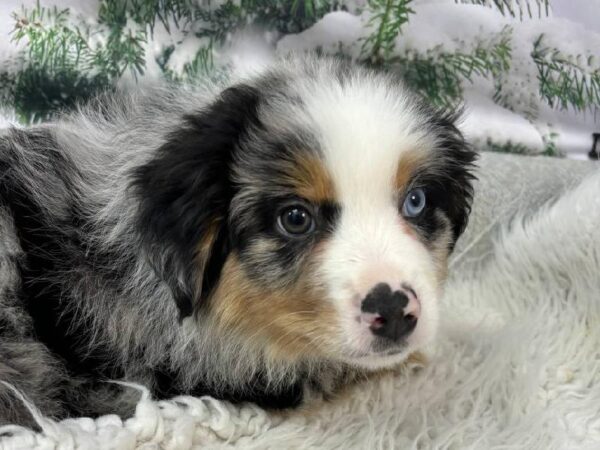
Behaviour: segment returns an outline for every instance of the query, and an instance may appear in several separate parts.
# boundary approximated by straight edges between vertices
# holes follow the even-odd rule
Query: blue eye
[[[402,209],[402,214],[406,217],[415,217],[419,215],[424,209],[426,205],[426,198],[424,190],[420,188],[417,188],[410,191],[406,197]]]

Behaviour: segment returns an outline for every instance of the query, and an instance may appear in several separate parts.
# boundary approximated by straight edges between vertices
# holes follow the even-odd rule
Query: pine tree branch
[[[403,25],[408,22],[410,14],[415,12],[408,6],[413,0],[369,0],[368,5],[371,17],[367,23],[367,28],[374,28],[376,31],[364,40],[361,50],[361,57],[362,61],[372,65],[379,66],[385,65],[390,58],[395,46],[395,41],[400,32]]]
[[[540,87],[540,95],[553,108],[566,109],[570,107],[577,111],[583,111],[587,110],[596,111],[600,108],[600,69],[594,69],[591,65],[593,59],[592,56],[585,58],[578,56],[574,58],[565,56],[557,49],[549,48],[544,45],[544,35],[542,34],[535,40],[531,56],[538,69],[538,79]]]
[[[487,42],[480,42],[471,53],[459,52],[444,52],[438,47],[430,50],[425,55],[412,51],[403,56],[398,56],[390,59],[392,69],[398,71],[410,86],[429,100],[434,103],[444,107],[454,107],[462,100],[462,83],[472,81],[475,75],[493,79],[497,81],[497,90],[500,90],[500,79],[510,68],[512,52],[511,41],[511,30],[508,26]]]
[[[519,0],[515,2],[512,0],[455,0],[455,3],[473,4],[495,8],[503,15],[509,15],[516,18],[517,12],[514,8],[516,2],[520,20],[523,20],[524,16],[524,6],[526,9],[527,15],[530,19],[534,17],[534,12],[532,9],[531,5],[534,1],[526,0]],[[534,0],[537,7],[537,14],[538,18],[544,17],[548,17],[550,13],[550,0]]]

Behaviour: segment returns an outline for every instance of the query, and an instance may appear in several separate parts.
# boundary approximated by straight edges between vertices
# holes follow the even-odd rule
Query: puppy
[[[454,116],[444,115],[416,98],[396,78],[334,60],[309,57],[282,61],[258,76],[224,86],[157,89],[125,95],[106,95],[52,123],[0,132],[0,420],[4,423],[32,424],[32,419],[14,390],[21,392],[45,414],[56,418],[109,413],[130,414],[137,400],[137,392],[106,380],[124,380],[145,384],[157,399],[183,394],[208,395],[236,402],[250,401],[269,408],[295,407],[312,395],[328,396],[357,376],[395,366],[434,338],[438,321],[438,303],[446,273],[448,255],[467,222],[472,196],[472,171],[475,155],[454,125]]]

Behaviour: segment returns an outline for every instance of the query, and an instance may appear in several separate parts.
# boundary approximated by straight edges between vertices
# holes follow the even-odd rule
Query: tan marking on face
[[[204,273],[204,269],[209,259],[211,250],[216,238],[220,224],[220,220],[214,220],[208,227],[197,247],[196,262],[199,268],[199,274],[196,288],[198,293],[201,291],[202,281],[202,274]]]
[[[417,172],[420,166],[425,163],[425,156],[422,151],[411,150],[403,153],[398,164],[394,184],[395,190],[398,192],[404,192],[408,187],[412,179]]]
[[[448,273],[448,260],[450,252],[449,249],[450,243],[452,239],[451,226],[449,221],[446,216],[439,212],[439,213],[443,218],[445,229],[440,233],[439,237],[429,245],[429,250],[435,264],[436,276],[440,289],[447,279]]]
[[[293,187],[297,194],[301,197],[316,203],[328,200],[329,201],[335,200],[335,193],[334,184],[332,179],[322,160],[313,155],[299,154],[298,156],[286,171],[285,182]]]
[[[336,313],[332,305],[327,303],[321,289],[314,284],[312,270],[308,270],[288,288],[269,291],[258,286],[246,276],[236,255],[230,255],[223,268],[219,285],[211,300],[211,309],[221,329],[230,330],[246,341],[250,340],[265,350],[268,356],[274,359],[293,361],[303,358],[330,356],[336,351],[335,338],[341,333],[337,328]]]

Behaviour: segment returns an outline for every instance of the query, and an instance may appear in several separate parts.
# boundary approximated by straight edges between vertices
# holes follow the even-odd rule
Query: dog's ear
[[[432,165],[431,172],[427,177],[432,190],[432,196],[437,199],[438,207],[445,213],[451,224],[452,239],[450,243],[450,251],[454,248],[455,243],[467,226],[474,194],[473,183],[476,178],[474,174],[478,155],[467,141],[457,126],[462,114],[462,110],[451,112],[435,109],[429,106],[423,106],[424,110],[428,119],[431,134],[437,137],[437,149]]]
[[[139,200],[138,225],[142,246],[159,277],[169,286],[179,309],[181,318],[191,314],[198,301],[207,297],[218,282],[220,272],[229,252],[228,210],[234,191],[230,175],[234,149],[241,138],[249,128],[258,126],[257,110],[258,94],[255,89],[243,84],[227,89],[210,105],[196,113],[185,116],[181,127],[168,135],[166,141],[151,160],[135,170],[133,177],[133,187]]]
[[[474,174],[475,165],[478,155],[466,140],[456,125],[463,110],[457,112],[443,115],[438,118],[437,126],[441,139],[440,147],[443,149],[445,162],[444,167],[438,175],[442,181],[449,200],[445,206],[446,212],[451,220],[453,236],[452,248],[467,226],[474,194],[473,182],[476,178]]]

